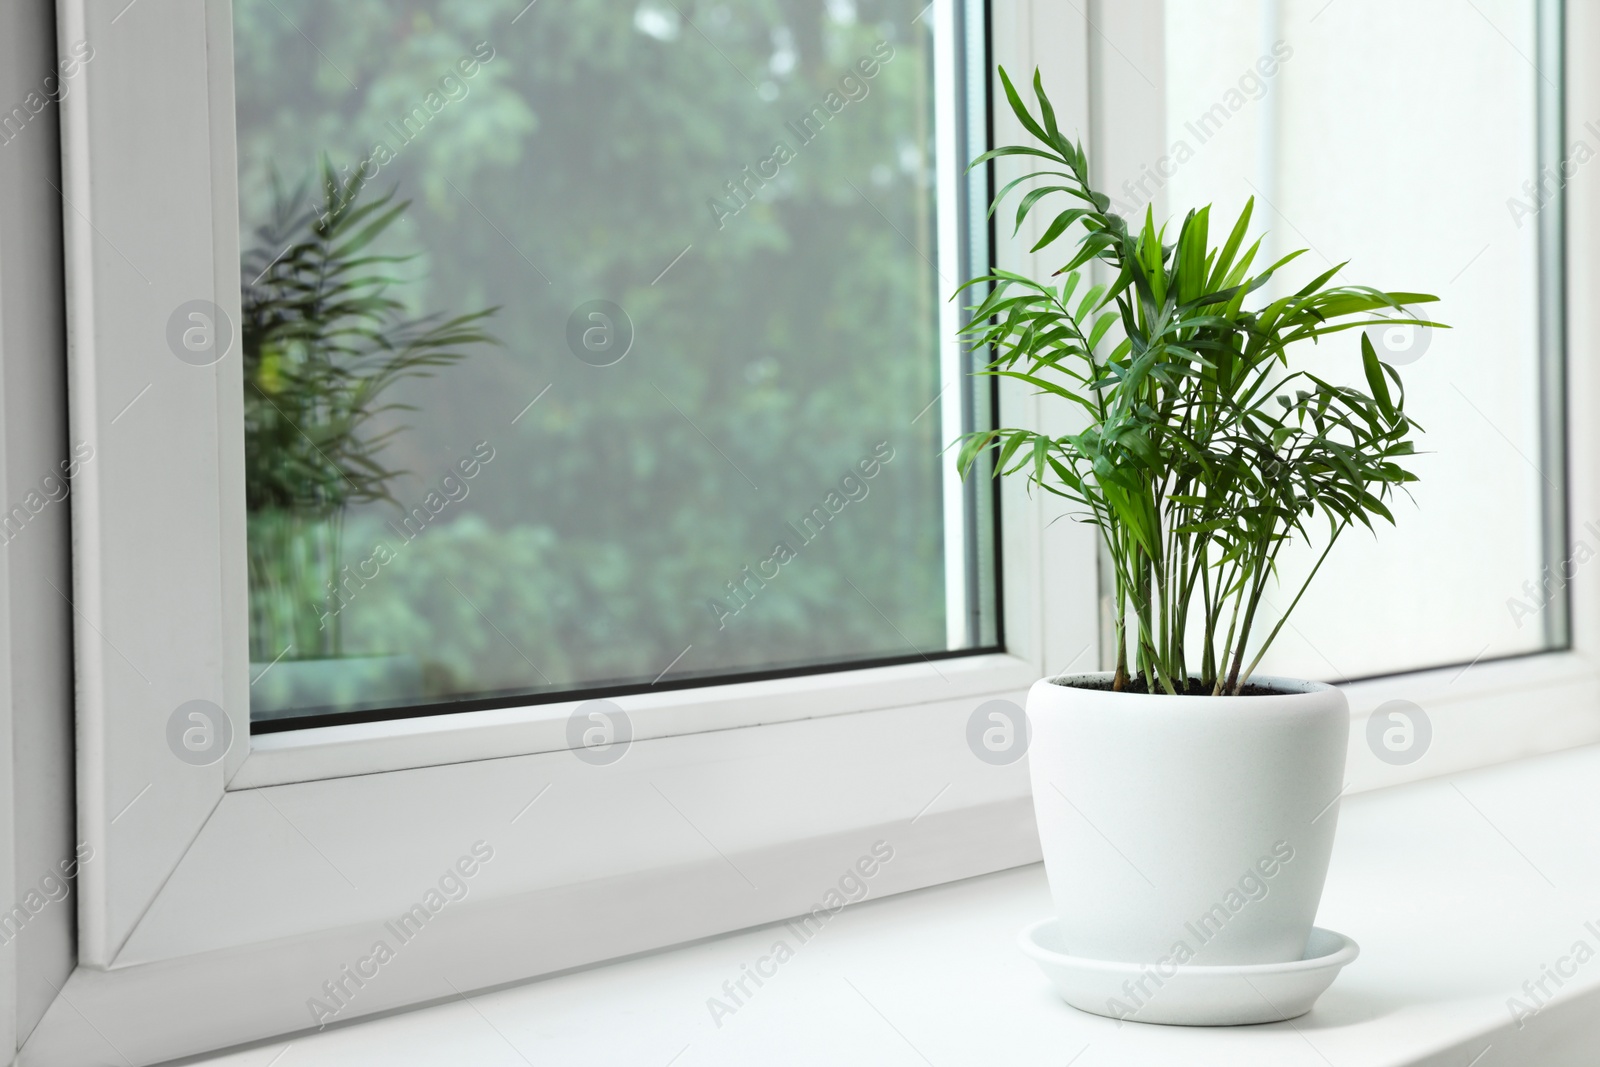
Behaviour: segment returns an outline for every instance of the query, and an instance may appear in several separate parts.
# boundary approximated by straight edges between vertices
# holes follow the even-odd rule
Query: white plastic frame
[[[339,1021],[798,913],[879,837],[895,841],[897,864],[876,884],[892,892],[1031,861],[1037,855],[1024,769],[978,761],[966,747],[967,718],[984,699],[1020,696],[1042,672],[1094,659],[1095,574],[1092,539],[1010,487],[1003,505],[1008,653],[615,698],[633,717],[636,741],[620,763],[594,768],[565,752],[566,703],[248,737],[244,619],[241,382],[236,355],[204,368],[176,360],[165,343],[168,315],[187,300],[208,299],[239,321],[230,10],[226,0],[147,0],[120,12],[81,0],[59,0],[61,44],[88,39],[96,50],[64,112],[73,432],[105,457],[75,489],[80,828],[97,855],[80,873],[80,966],[25,1048],[23,1063],[149,1062],[310,1027],[309,1002],[451,866],[479,841],[495,851],[462,900],[436,918],[428,936],[352,999]],[[193,698],[214,701],[230,715],[236,743],[220,763],[196,768],[173,758],[165,731],[174,709]],[[1083,49],[1070,18],[1015,27],[999,12],[996,52],[1027,67],[1035,40]],[[1006,395],[1007,420],[1033,421],[1033,400]],[[921,16],[949,27],[956,0],[940,0]]]

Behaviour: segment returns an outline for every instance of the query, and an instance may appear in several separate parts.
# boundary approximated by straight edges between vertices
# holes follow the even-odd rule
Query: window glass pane
[[[454,0],[236,0],[234,6],[243,275],[253,716],[262,719],[497,699],[866,661],[931,657],[997,645],[986,493],[955,505],[944,448],[984,400],[951,360],[949,294],[967,269],[950,213],[966,210],[953,122],[960,51],[934,45],[951,20],[922,16],[925,0],[738,0],[710,3]]]
[[[1273,673],[1321,678],[1358,677],[1539,650],[1561,631],[1561,599],[1529,596],[1546,562],[1541,514],[1547,494],[1560,492],[1561,470],[1541,457],[1539,218],[1534,195],[1540,86],[1533,0],[1379,2],[1373,0],[1223,0],[1166,4],[1168,157],[1152,163],[1147,181],[1123,189],[1137,204],[1159,194],[1172,214],[1214,201],[1213,231],[1231,222],[1250,195],[1256,197],[1256,232],[1267,232],[1261,264],[1297,248],[1309,248],[1272,295],[1282,295],[1345,259],[1344,282],[1437,294],[1441,302],[1422,307],[1452,330],[1371,330],[1372,339],[1404,376],[1408,411],[1422,428],[1413,503],[1401,498],[1394,509],[1397,525],[1342,537],[1262,666]],[[1342,333],[1297,356],[1323,377],[1361,384],[1357,339]],[[1282,609],[1315,557],[1304,550],[1286,558],[1274,609]]]

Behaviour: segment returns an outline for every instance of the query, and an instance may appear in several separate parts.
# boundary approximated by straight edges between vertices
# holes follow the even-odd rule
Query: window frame
[[[1037,854],[1023,763],[992,768],[966,749],[965,720],[987,698],[1019,700],[1039,675],[1094,660],[1094,539],[1013,485],[1001,485],[1006,653],[815,674],[615,698],[638,725],[627,759],[594,769],[567,754],[564,723],[574,701],[258,735],[249,734],[244,597],[240,374],[236,358],[197,368],[175,360],[162,343],[167,313],[188,299],[210,299],[238,322],[230,5],[151,0],[121,15],[83,0],[59,0],[58,47],[88,38],[97,49],[63,111],[71,423],[105,460],[84,469],[74,507],[79,827],[97,857],[79,873],[79,967],[28,1043],[42,1062],[75,1062],[105,1055],[107,1042],[142,1063],[307,1027],[306,1000],[402,901],[385,898],[389,886],[424,886],[487,826],[508,826],[506,781],[561,782],[593,798],[564,822],[563,884],[552,884],[535,855],[512,856],[435,943],[457,985],[474,989],[795,914],[879,835],[896,834],[905,872],[884,888],[908,889],[1033,861]],[[724,826],[696,808],[692,824],[655,782],[686,761],[795,784]],[[200,697],[227,710],[235,743],[217,765],[183,766],[166,747],[166,720],[179,703]],[[361,872],[331,841],[345,831],[318,821],[329,810],[360,831],[356,849],[385,871],[383,889],[343,896],[327,852]],[[417,966],[374,988],[358,1015],[444,996],[435,970]],[[575,884],[602,914],[550,930],[536,918]],[[634,911],[645,894],[684,905],[648,922],[616,922],[605,911]],[[289,900],[252,899],[249,887],[287,879],[321,889]],[[1000,402],[1008,421],[1035,421],[1037,401],[1007,389]],[[992,47],[1015,65],[1032,64],[1030,32]],[[448,796],[446,806],[400,818],[407,797]],[[618,866],[611,854],[635,828],[641,862]],[[1036,22],[1070,38],[1072,25],[1040,4]],[[736,863],[765,871],[755,894],[732,873]],[[499,949],[522,936],[527,951],[507,966]],[[419,845],[436,831],[455,844],[434,853]],[[284,993],[285,974],[303,975],[295,996]],[[940,0],[932,17],[947,18],[957,0]],[[853,762],[856,781],[840,783],[841,767]]]
[[[660,704],[649,698],[668,690],[705,690],[768,680],[779,681],[898,665],[939,667],[949,660],[1007,652],[999,580],[999,484],[980,477],[963,478],[952,463],[940,461],[937,477],[944,549],[941,570],[944,586],[947,648],[904,651],[904,641],[873,655],[842,656],[838,661],[769,666],[755,663],[705,675],[679,668],[647,681],[654,668],[635,679],[583,679],[565,687],[538,688],[520,694],[511,689],[414,700],[392,707],[317,707],[271,714],[248,722],[253,736],[430,716],[457,717],[480,710],[516,709],[537,723],[550,717],[532,710],[540,705],[558,705],[567,711],[586,701],[641,696],[659,720],[666,708],[693,710],[703,701],[697,695]],[[989,187],[987,170],[967,176],[967,161],[987,147],[988,93],[957,99],[959,92],[935,91],[933,103],[934,169],[942,177],[935,191],[937,221],[930,251],[939,289],[953,290],[960,280],[989,271],[993,231],[988,222]],[[959,337],[970,301],[937,300],[937,392],[917,419],[930,415],[940,441],[951,442],[999,415],[994,383],[970,375],[978,357]],[[939,0],[951,9],[955,30],[935,39],[931,60],[941,76],[956,85],[982,83],[988,48],[971,48],[966,26],[987,21],[987,0]],[[231,78],[228,85],[212,84],[214,99],[233,92]],[[996,577],[993,590],[986,587],[984,571],[992,568]],[[758,714],[735,724],[767,721]],[[707,702],[725,703],[713,693]]]
[[[364,992],[340,1021],[650,949],[798,914],[877,838],[894,841],[899,859],[879,878],[879,892],[899,892],[1038,859],[1025,765],[989,766],[967,751],[966,721],[985,698],[1020,700],[1034,678],[1095,661],[1101,617],[1094,532],[1013,483],[1000,487],[1005,653],[938,661],[949,682],[917,663],[617,698],[636,723],[635,747],[610,768],[589,767],[564,751],[567,702],[251,736],[247,720],[242,477],[240,379],[237,359],[198,369],[173,360],[162,340],[168,310],[203,293],[239,321],[229,2],[149,0],[122,14],[87,0],[58,0],[58,48],[88,38],[97,52],[62,105],[72,439],[96,442],[97,456],[73,486],[79,833],[97,855],[79,874],[79,966],[26,1045],[30,1063],[92,1063],[113,1054],[143,1064],[308,1028],[307,997],[370,947],[375,931],[476,839],[506,840],[497,865],[430,939]],[[1355,725],[1387,698],[1422,702],[1435,721],[1435,753],[1410,768],[1377,763],[1352,731],[1350,789],[1365,789],[1600,740],[1600,673],[1595,666],[1600,576],[1581,569],[1572,584],[1573,650],[1348,684]],[[1099,106],[1126,89],[1097,38],[1160,50],[1160,0],[1072,5],[1020,0],[991,11],[989,58],[1016,72],[1043,63],[1062,124],[1110,140]],[[198,696],[229,710],[235,744],[219,764],[197,769],[174,761],[164,731],[175,704]],[[1600,434],[1582,417],[1567,420],[1572,516],[1600,514]],[[1000,396],[1003,421],[1061,431],[1063,414],[1010,386]],[[1570,360],[1567,402],[1574,413],[1600,413],[1600,360]],[[1600,217],[1600,178],[1580,171],[1569,187],[1568,233]],[[1600,266],[1600,248],[1571,242],[1567,291],[1583,293]],[[1600,77],[1568,65],[1568,101],[1600,107]],[[1600,39],[1600,12],[1571,10],[1566,48]],[[1599,323],[1575,300],[1568,321],[1571,352],[1592,344]],[[1002,267],[1039,269],[1022,238],[995,242]],[[1002,107],[991,110],[994,143],[1021,135]],[[562,849],[515,847],[528,834],[550,834]],[[341,864],[369,888],[347,893]],[[718,788],[743,802],[718,806]]]

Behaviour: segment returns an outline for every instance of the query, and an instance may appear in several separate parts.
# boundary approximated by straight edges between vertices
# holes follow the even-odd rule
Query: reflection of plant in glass
[[[1109,198],[1091,187],[1084,150],[1064,136],[1036,75],[1037,119],[1028,111],[1003,70],[999,73],[1016,119],[1041,145],[999,147],[975,160],[1018,155],[1044,159],[1049,168],[1012,181],[994,202],[1031,177],[1061,178],[1021,197],[1016,227],[1044,197],[1063,192],[1076,201],[1054,216],[1033,252],[1067,235],[1076,245],[1058,287],[1000,270],[966,284],[994,286],[973,313],[967,335],[998,353],[986,373],[1011,377],[1082,408],[1089,424],[1082,432],[1055,437],[1024,429],[984,430],[966,437],[958,460],[964,473],[985,450],[997,449],[996,474],[1022,472],[1028,480],[1085,508],[1085,519],[1098,527],[1114,567],[1117,639],[1115,690],[1239,693],[1339,536],[1353,525],[1394,520],[1384,501],[1416,478],[1405,467],[1414,450],[1399,374],[1379,359],[1364,333],[1359,346],[1368,393],[1290,367],[1288,349],[1348,329],[1392,324],[1389,314],[1437,297],[1329,284],[1343,263],[1287,296],[1247,309],[1244,302],[1301,252],[1293,252],[1255,274],[1249,272],[1260,242],[1244,247],[1251,208],[1248,204],[1220,249],[1208,243],[1209,207],[1187,213],[1173,243],[1148,212],[1138,232],[1109,209]],[[1246,660],[1247,647],[1282,547],[1311,537],[1306,525],[1319,517],[1328,524],[1327,544],[1277,623]],[[1080,291],[1080,269],[1099,262],[1110,282]],[[1197,612],[1203,650],[1185,648],[1193,611]]]
[[[379,455],[401,426],[376,431],[368,425],[380,414],[414,409],[382,395],[402,379],[423,377],[462,358],[466,345],[498,342],[479,325],[495,308],[447,318],[442,313],[413,318],[389,291],[403,282],[394,269],[414,257],[374,253],[371,246],[409,205],[390,192],[362,203],[364,188],[359,175],[341,183],[325,160],[321,209],[303,209],[304,186],[288,194],[275,180],[273,218],[257,231],[261,243],[243,256],[242,336],[252,658],[271,660],[291,649],[295,659],[340,653],[338,619],[328,624],[313,606],[325,602],[339,576],[340,521],[348,504],[382,500],[396,503],[389,484],[400,472],[385,467]]]

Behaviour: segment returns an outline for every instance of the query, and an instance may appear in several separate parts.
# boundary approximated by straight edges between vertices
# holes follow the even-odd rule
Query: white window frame
[[[1100,609],[1094,533],[1012,483],[1001,489],[1006,653],[733,684],[615,698],[634,720],[636,742],[618,764],[593,768],[564,751],[569,702],[249,736],[239,360],[196,369],[165,350],[166,317],[185,300],[211,299],[238,322],[238,248],[230,11],[227,0],[143,0],[136,7],[58,0],[60,50],[86,38],[96,50],[62,107],[72,436],[97,448],[74,488],[79,834],[96,856],[79,871],[79,965],[24,1048],[23,1063],[149,1063],[308,1028],[308,1001],[478,840],[497,849],[464,899],[359,992],[341,1021],[795,915],[880,837],[897,849],[874,887],[892,893],[1037,860],[1025,765],[995,767],[974,758],[965,741],[968,716],[986,699],[1020,700],[1035,677],[1096,661]],[[1349,688],[1356,719],[1395,695],[1423,702],[1435,720],[1436,759],[1396,769],[1351,751],[1352,790],[1600,740],[1600,675],[1593,666],[1600,576],[1582,570],[1572,585],[1574,651],[1358,683]],[[1020,0],[992,5],[991,57],[1018,73],[1043,63],[1061,122],[1111,151],[1135,126],[1106,126],[1120,93],[1139,94],[1094,42],[1107,36],[1155,50],[1141,65],[1161,69],[1160,0],[1076,5]],[[179,703],[200,697],[228,710],[236,741],[223,761],[202,769],[178,763],[166,746],[166,720]],[[1595,419],[1570,419],[1571,515],[1598,515]],[[1062,414],[1009,387],[1001,392],[1005,422],[1055,428]],[[1571,410],[1600,413],[1597,361],[1571,359]],[[1568,190],[1573,233],[1600,210],[1595,175],[1580,174]],[[1030,270],[1028,228],[1015,244],[998,225],[1001,265]],[[1580,293],[1597,266],[1592,249],[1572,247],[1567,284]],[[1589,312],[1573,301],[1569,351],[1582,353],[1595,335]],[[1573,5],[1568,41],[1600,39],[1600,15]],[[1000,144],[1022,137],[997,91],[993,135]],[[1574,74],[1568,99],[1600,103],[1600,91]],[[949,19],[953,0],[938,0],[930,17]]]

